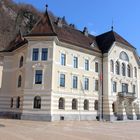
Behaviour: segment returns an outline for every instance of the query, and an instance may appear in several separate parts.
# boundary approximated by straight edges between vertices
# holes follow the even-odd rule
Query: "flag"
[[[100,73],[100,82],[104,81],[103,80],[103,75],[104,74]]]

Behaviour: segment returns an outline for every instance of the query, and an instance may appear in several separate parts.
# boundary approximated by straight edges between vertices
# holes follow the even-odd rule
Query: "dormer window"
[[[90,47],[94,48],[96,45],[94,42],[90,44]]]

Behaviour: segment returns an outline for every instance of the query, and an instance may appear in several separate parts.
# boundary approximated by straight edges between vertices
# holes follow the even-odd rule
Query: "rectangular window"
[[[99,72],[99,67],[98,62],[95,62],[95,72]]]
[[[75,57],[74,55],[73,62],[73,66],[74,68],[78,68],[78,57]]]
[[[85,90],[89,90],[89,80],[90,79],[86,78],[84,80],[84,88]]]
[[[42,84],[42,70],[36,70],[35,77],[35,84]]]
[[[66,56],[63,52],[61,55],[61,65],[65,66],[66,64]]]
[[[113,81],[112,84],[112,88],[113,92],[117,92],[117,83]]]
[[[77,76],[73,76],[73,88],[76,89],[77,89],[78,85],[78,77]]]
[[[48,48],[42,48],[42,60],[45,61],[48,59]]]
[[[133,93],[136,93],[136,87],[137,86],[133,85]]]
[[[89,68],[89,60],[87,59],[85,59],[85,70],[87,70],[88,72]]]
[[[122,92],[126,92],[127,94],[128,90],[128,84],[122,83]]]
[[[60,87],[65,87],[65,74],[60,74]]]
[[[98,85],[98,80],[95,80],[95,91],[98,91],[99,83]]]
[[[39,55],[39,49],[38,48],[34,48],[33,50],[32,59],[34,61],[38,61]]]

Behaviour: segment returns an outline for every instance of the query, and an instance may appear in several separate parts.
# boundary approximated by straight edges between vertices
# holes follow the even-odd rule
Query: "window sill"
[[[99,90],[94,90],[94,92],[99,92]]]
[[[66,66],[68,65],[64,65],[60,64],[60,66]]]
[[[89,92],[89,89],[83,89],[84,91]]]
[[[71,88],[72,90],[77,91],[79,89],[77,88]]]
[[[60,89],[66,89],[66,87],[59,86]]]
[[[44,84],[35,84],[33,85],[38,86],[42,85]]]
[[[33,88],[42,89],[44,88],[44,84],[33,84]]]
[[[60,111],[65,111],[65,109],[57,109]]]
[[[41,111],[41,107],[40,109],[38,108],[33,108],[34,111]]]

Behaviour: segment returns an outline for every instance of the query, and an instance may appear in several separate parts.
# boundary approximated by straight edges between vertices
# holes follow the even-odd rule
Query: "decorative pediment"
[[[32,68],[36,69],[37,68],[42,69],[46,66],[42,63],[37,63],[33,65]]]
[[[112,77],[111,80],[117,82],[120,80],[116,77]]]

